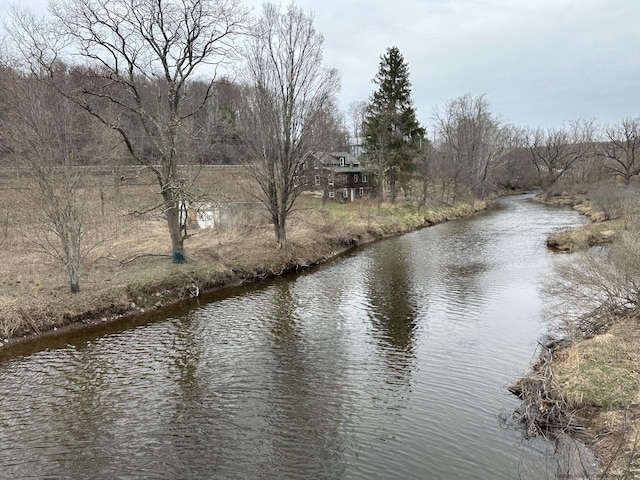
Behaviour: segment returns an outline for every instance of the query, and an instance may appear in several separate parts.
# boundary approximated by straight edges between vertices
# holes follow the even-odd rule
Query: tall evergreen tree
[[[425,130],[418,122],[411,97],[411,85],[409,79],[408,66],[398,48],[394,46],[387,49],[386,54],[382,56],[378,72],[372,81],[379,87],[373,93],[367,106],[364,127],[364,144],[370,164],[375,164],[378,175],[381,200],[383,182],[386,178],[389,184],[391,199],[395,203],[397,185],[405,182],[411,172],[412,158],[417,154],[421,141],[425,134]]]

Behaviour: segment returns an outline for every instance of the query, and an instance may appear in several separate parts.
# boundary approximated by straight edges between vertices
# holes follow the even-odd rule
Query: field
[[[123,168],[83,169],[77,196],[85,214],[86,248],[80,279],[80,292],[71,295],[64,265],[47,253],[47,224],[41,216],[41,206],[26,174],[8,168],[0,172],[0,244],[4,251],[0,280],[0,339],[7,341],[56,329],[71,323],[106,321],[139,311],[161,307],[221,286],[248,281],[319,263],[359,244],[469,214],[487,206],[481,202],[451,206],[425,207],[420,212],[409,202],[384,205],[378,212],[376,200],[363,199],[352,203],[323,203],[319,197],[304,194],[300,198],[288,224],[289,245],[283,249],[276,249],[273,230],[254,194],[256,190],[241,169],[225,168],[190,169],[184,172],[193,193],[201,202],[218,206],[218,223],[214,228],[199,229],[195,221],[196,212],[190,211],[185,246],[188,262],[183,265],[171,264],[168,229],[160,205],[158,187],[148,170]]]

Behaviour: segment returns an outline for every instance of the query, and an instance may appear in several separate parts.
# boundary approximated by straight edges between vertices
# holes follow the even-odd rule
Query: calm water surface
[[[174,311],[164,318],[145,318],[102,331],[45,340],[27,350],[0,353],[0,478],[309,479],[490,479],[545,478],[548,468],[547,443],[526,441],[517,429],[501,427],[498,417],[519,405],[505,387],[526,369],[542,332],[540,283],[559,259],[544,247],[548,232],[583,222],[575,212],[545,207],[521,196],[500,199],[498,208],[474,218],[447,223],[379,243],[305,274],[228,292],[209,302]]]

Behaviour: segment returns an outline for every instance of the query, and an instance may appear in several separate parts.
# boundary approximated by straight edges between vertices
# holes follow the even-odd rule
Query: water
[[[304,274],[216,294],[209,302],[173,310],[166,318],[143,317],[96,332],[84,332],[42,341],[0,356],[0,478],[309,479],[487,479],[546,478],[550,471],[549,444],[524,439],[518,429],[501,427],[498,417],[519,405],[505,387],[526,370],[545,327],[539,320],[544,299],[538,288],[558,258],[544,247],[548,232],[583,222],[575,212],[541,206],[524,197],[501,198],[498,208],[473,218],[444,224],[378,243]]]

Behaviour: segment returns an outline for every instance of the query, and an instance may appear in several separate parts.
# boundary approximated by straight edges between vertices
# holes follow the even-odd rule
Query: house
[[[374,184],[372,176],[363,169],[358,159],[348,152],[317,152],[312,155],[314,177],[310,183],[313,190],[320,192],[328,198],[340,201],[353,201],[358,198],[374,196]]]

